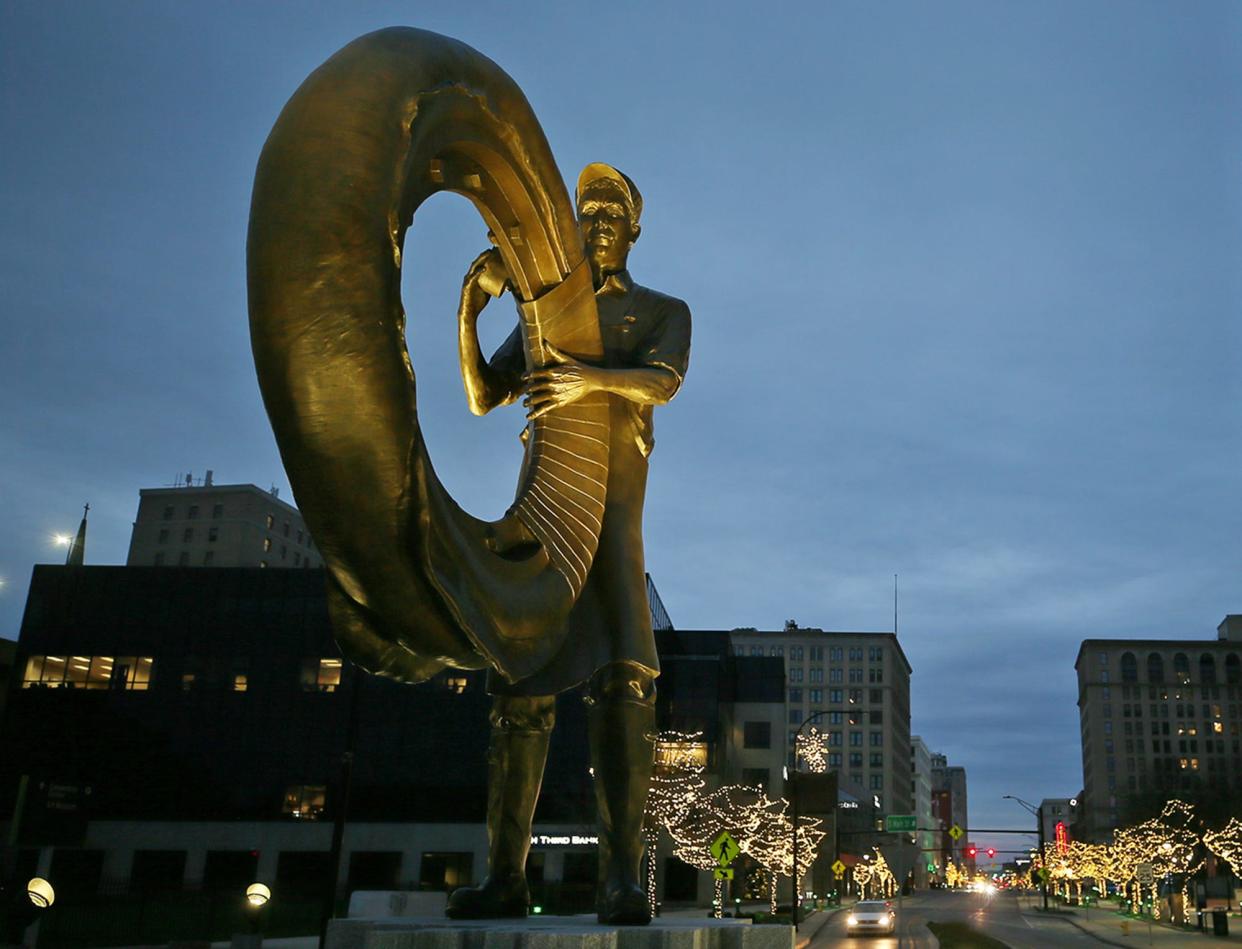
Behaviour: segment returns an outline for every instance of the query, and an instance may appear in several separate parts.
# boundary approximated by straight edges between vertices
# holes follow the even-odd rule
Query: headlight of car
[[[847,917],[847,926],[855,926],[857,923],[857,918],[852,914]]]

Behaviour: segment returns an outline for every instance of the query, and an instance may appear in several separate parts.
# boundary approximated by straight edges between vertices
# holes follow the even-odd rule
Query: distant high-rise
[[[961,865],[966,862],[966,851],[969,838],[967,776],[965,767],[949,765],[946,754],[932,753],[931,760],[932,794],[934,815],[943,830],[941,850]],[[954,826],[960,827],[963,832],[955,841],[949,833]]]
[[[307,568],[322,567],[324,562],[298,509],[279,499],[275,489],[265,491],[252,484],[214,485],[210,470],[199,485],[187,476],[186,486],[142,490],[126,563],[130,566],[161,566]]]
[[[844,776],[844,782],[864,788],[879,802],[879,810],[886,814],[911,814],[914,803],[911,788],[910,689],[911,667],[895,634],[888,632],[840,632],[801,627],[790,621],[782,631],[735,629],[731,635],[737,655],[778,656],[785,661],[787,697],[786,759],[792,764],[795,734],[801,723],[817,711],[816,727],[825,736],[827,768]]]

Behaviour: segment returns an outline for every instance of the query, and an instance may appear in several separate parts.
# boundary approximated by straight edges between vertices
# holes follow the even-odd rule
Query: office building
[[[260,879],[280,894],[282,919],[317,919],[331,864],[332,825],[341,807],[344,751],[353,750],[348,815],[337,871],[340,895],[357,888],[445,890],[481,879],[486,863],[486,755],[490,701],[481,672],[447,671],[416,687],[358,673],[342,660],[331,637],[321,569],[36,566],[15,659],[15,678],[0,744],[0,834],[17,833],[19,871],[54,879],[61,911],[44,920],[44,935],[55,944],[152,943],[192,937],[228,938],[243,886]],[[663,665],[657,708],[660,729],[694,732],[711,787],[730,782],[760,785],[779,797],[784,751],[784,663],[778,659],[734,655],[729,634],[663,631],[656,634]],[[593,906],[596,865],[594,811],[582,696],[572,691],[561,696],[528,866],[535,898],[547,912],[586,912]],[[135,900],[164,898],[214,915],[194,931],[133,930]],[[663,900],[707,901],[712,877],[674,859],[666,847],[658,852],[657,874]],[[149,926],[173,916],[154,908],[141,914]],[[6,825],[20,797],[23,801],[16,829]]]
[[[786,762],[792,764],[796,731],[810,716],[817,716],[813,725],[826,736],[828,769],[842,773],[847,784],[862,787],[879,800],[884,814],[910,814],[914,805],[910,775],[910,665],[894,633],[870,632],[840,632],[800,627],[791,622],[781,631],[732,630],[733,646],[738,655],[778,657],[785,661],[787,718],[783,736]]]
[[[967,777],[965,767],[950,765],[946,755],[934,752],[931,756],[931,775],[933,820],[942,829],[939,844],[942,865],[949,859],[962,866],[966,866],[969,835]],[[955,825],[964,832],[955,840],[950,832]]]
[[[311,568],[323,567],[323,560],[298,509],[280,499],[275,488],[265,491],[252,484],[214,485],[212,471],[198,484],[188,475],[186,485],[166,488],[142,489],[126,563],[131,566]]]
[[[1039,806],[1039,810],[1044,840],[1049,844],[1066,843],[1074,839],[1074,822],[1076,815],[1078,802],[1076,798],[1059,798],[1055,799],[1043,799]]]
[[[910,762],[912,806],[911,813],[915,815],[918,828],[916,842],[922,854],[933,859],[937,848],[938,833],[932,810],[932,791],[931,752],[920,736],[912,736]],[[927,858],[916,862],[915,883],[924,887],[928,881]]]
[[[1077,810],[1082,839],[1104,839],[1125,819],[1127,807],[1146,796],[1170,796],[1189,791],[1228,794],[1242,790],[1242,715],[1238,714],[1242,691],[1242,615],[1230,614],[1217,626],[1217,639],[1089,639],[1082,642],[1075,662],[1078,684],[1084,791]]]

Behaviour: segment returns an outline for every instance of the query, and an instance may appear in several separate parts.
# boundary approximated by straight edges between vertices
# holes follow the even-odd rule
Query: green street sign
[[[899,832],[908,832],[917,830],[917,817],[914,815],[890,815],[885,818],[885,831],[890,833]]]
[[[709,851],[721,867],[725,867],[733,861],[740,852],[739,846],[727,831],[723,831],[711,844]]]
[[[930,874],[934,874],[936,871],[936,864],[928,862],[927,867],[927,872]]]

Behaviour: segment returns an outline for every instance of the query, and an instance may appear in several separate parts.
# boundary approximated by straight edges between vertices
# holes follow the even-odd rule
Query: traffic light
[[[989,858],[994,858],[996,854],[995,848],[989,847],[985,852]]]
[[[978,848],[972,845],[967,848],[966,853],[967,857],[973,858],[977,856]]]

